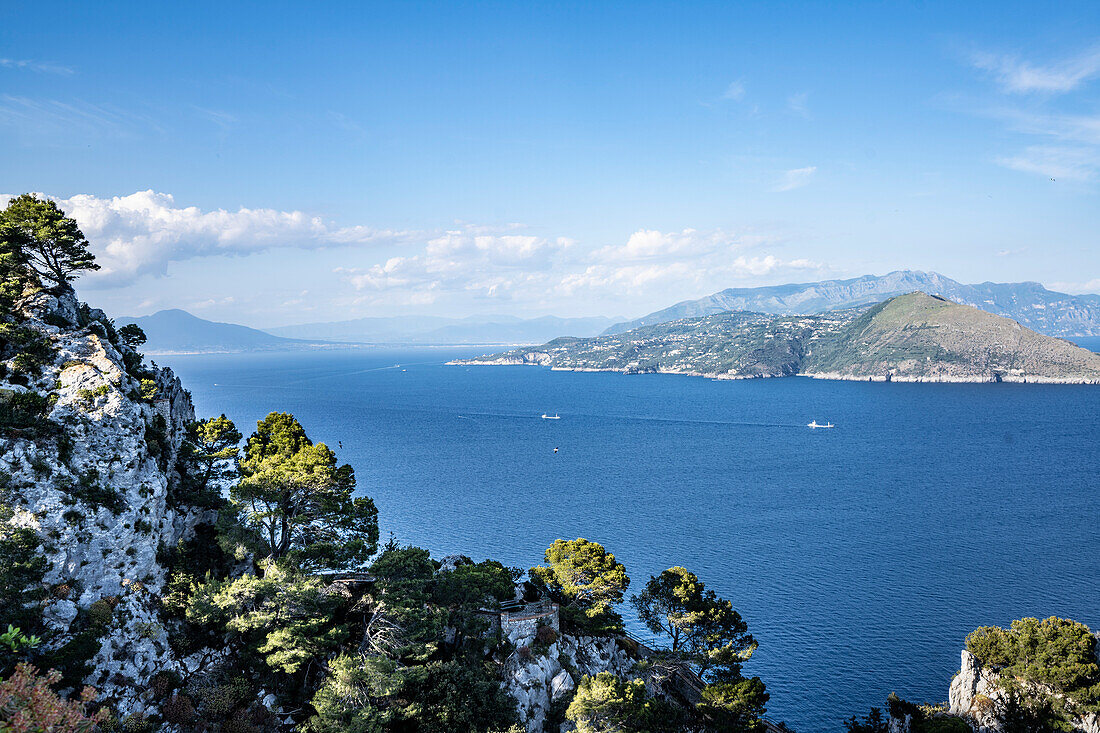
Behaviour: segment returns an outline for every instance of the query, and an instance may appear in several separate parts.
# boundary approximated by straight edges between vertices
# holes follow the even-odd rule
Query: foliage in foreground
[[[602,672],[594,677],[585,676],[578,684],[575,696],[569,705],[566,714],[567,719],[575,724],[578,733],[608,733],[612,732],[651,733],[685,729],[690,721],[687,711],[682,707],[646,696],[645,682],[641,680],[624,681],[609,672]]]
[[[309,720],[304,729],[313,733],[364,733],[391,730],[414,730],[426,733],[446,733],[459,730],[482,731],[505,730],[514,723],[513,703],[502,690],[494,670],[487,663],[465,663],[461,660],[435,661],[416,666],[404,666],[385,656],[343,654],[331,662],[332,671],[311,702],[317,714]]]
[[[614,609],[615,604],[621,603],[630,580],[623,565],[599,543],[579,538],[575,540],[558,539],[544,552],[545,565],[532,567],[529,572],[531,579],[545,588],[562,606],[561,611],[562,623],[584,633],[609,633],[623,630],[622,618]]]
[[[713,590],[708,590],[695,574],[677,565],[650,579],[641,593],[630,598],[641,619],[653,633],[665,635],[672,640],[669,657],[694,665],[706,680],[739,681],[742,663],[751,657],[758,644],[748,632],[747,625],[729,600],[719,598]]]
[[[242,479],[230,490],[231,499],[242,509],[247,523],[256,529],[267,545],[268,556],[277,560],[286,559],[304,569],[350,569],[363,566],[377,550],[378,534],[377,511],[371,498],[352,496],[356,484],[353,470],[347,463],[338,467],[335,453],[322,443],[313,444],[298,421],[289,413],[272,413],[257,424],[257,430],[247,441],[239,466]]]
[[[97,724],[105,719],[108,711],[102,710],[92,715],[88,712],[87,705],[96,698],[96,691],[90,687],[85,687],[77,699],[66,700],[59,697],[52,687],[61,680],[60,674],[53,670],[43,675],[32,665],[20,662],[7,680],[0,680],[0,733],[33,733],[52,731],[71,733],[80,733],[93,730]]]

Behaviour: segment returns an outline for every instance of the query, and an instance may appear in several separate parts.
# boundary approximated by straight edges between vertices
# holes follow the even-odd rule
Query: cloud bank
[[[216,255],[246,255],[281,247],[314,248],[401,241],[412,235],[406,232],[374,229],[360,226],[341,228],[299,211],[239,208],[235,211],[223,209],[204,211],[196,207],[177,207],[172,195],[148,190],[109,199],[83,194],[66,199],[54,198],[58,205],[77,221],[89,241],[102,269],[85,277],[82,282],[91,287],[125,286],[146,275],[164,275],[170,262]],[[5,205],[12,196],[0,194],[0,204]]]
[[[470,308],[480,302],[516,303],[523,308],[558,308],[564,300],[624,303],[686,297],[727,287],[736,282],[796,273],[827,272],[826,265],[803,258],[783,258],[767,249],[785,246],[778,235],[745,231],[683,229],[675,232],[639,228],[617,244],[583,247],[571,237],[530,234],[521,225],[490,227],[464,223],[443,231],[399,231],[362,226],[341,227],[305,212],[247,208],[206,210],[177,204],[171,194],[143,190],[127,196],[103,198],[85,194],[55,201],[80,224],[103,270],[81,278],[82,287],[123,289],[167,273],[170,263],[214,256],[254,256],[279,249],[312,250],[327,248],[335,251],[327,257],[347,264],[320,272],[335,281],[326,295],[350,306],[426,306]],[[265,287],[262,281],[241,281],[242,296]],[[211,299],[191,307],[214,307],[225,303]],[[11,196],[0,196],[1,205]]]

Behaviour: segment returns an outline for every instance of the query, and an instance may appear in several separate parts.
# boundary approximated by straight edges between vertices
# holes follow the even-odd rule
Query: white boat
[[[547,419],[556,420],[561,419],[559,415],[558,414],[552,415],[553,416],[544,413],[541,416],[542,419]]]
[[[806,426],[812,429],[821,428],[833,428],[834,426],[832,423],[820,424],[815,420],[810,423]]]

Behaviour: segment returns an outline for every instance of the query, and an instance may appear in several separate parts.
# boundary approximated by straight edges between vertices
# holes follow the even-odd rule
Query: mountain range
[[[916,291],[873,305],[810,315],[788,316],[738,311],[676,320],[588,339],[558,338],[540,347],[529,347],[457,363],[506,365],[531,364],[569,370],[685,374],[727,379],[799,375],[850,380],[976,382],[1066,382],[1100,384],[1100,356],[1065,340],[1040,334],[1010,319]]]
[[[334,322],[312,323],[267,329],[269,333],[282,337],[356,343],[444,344],[497,344],[540,343],[559,336],[593,337],[620,319],[603,317],[563,318],[550,316],[528,319],[502,315],[453,318],[427,316],[373,317]]]
[[[115,320],[119,326],[131,323],[141,326],[148,339],[142,350],[150,354],[244,352],[362,345],[369,344],[451,345],[472,344],[503,345],[543,342],[562,335],[594,336],[619,319],[603,317],[581,318],[558,318],[550,316],[526,320],[507,316],[478,316],[462,319],[422,316],[359,319],[348,321],[290,326],[265,331],[241,325],[204,320],[178,308],[138,317],[122,317]]]
[[[118,326],[134,323],[143,329],[148,339],[141,349],[150,354],[183,353],[205,353],[282,350],[311,346],[308,341],[284,338],[241,325],[215,322],[202,319],[180,309],[161,310],[151,315],[136,317],[122,317],[115,320]]]
[[[850,279],[750,288],[731,288],[694,300],[686,300],[636,319],[615,324],[604,331],[606,335],[622,333],[643,326],[731,311],[746,311],[779,315],[813,314],[875,303],[894,296],[917,291],[944,297],[956,303],[972,306],[993,314],[1010,318],[1031,329],[1051,336],[1100,336],[1100,295],[1070,295],[1049,290],[1036,282],[963,284],[934,272],[903,270],[880,276],[871,275]]]
[[[730,312],[747,312],[772,315],[809,315],[869,305],[900,294],[921,291],[1011,319],[1035,331],[1058,337],[1100,337],[1100,295],[1075,296],[1049,290],[1036,282],[963,284],[937,273],[904,270],[878,276],[753,288],[732,288],[695,300],[688,300],[631,321],[604,317],[564,318],[549,316],[527,319],[504,315],[473,316],[462,318],[428,316],[370,317],[343,321],[311,323],[260,330],[239,325],[205,320],[178,309],[160,311],[151,315],[116,319],[119,325],[132,322],[142,326],[149,338],[144,350],[153,353],[259,351],[371,344],[404,345],[499,345],[544,343],[561,336],[582,338],[620,334],[638,328],[679,320]]]

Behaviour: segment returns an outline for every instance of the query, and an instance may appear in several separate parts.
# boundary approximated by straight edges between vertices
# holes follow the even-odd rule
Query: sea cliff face
[[[503,688],[515,700],[520,722],[528,733],[541,733],[546,730],[553,704],[565,702],[583,676],[594,676],[602,672],[610,672],[624,680],[638,677],[635,661],[619,644],[615,638],[562,635],[541,653],[528,654],[526,659],[514,653],[507,659],[503,671]],[[536,634],[529,630],[518,630],[508,636],[508,641],[517,648],[533,648]],[[575,730],[571,723],[562,725],[562,731]]]
[[[159,621],[156,599],[164,587],[165,571],[157,559],[158,548],[171,547],[190,534],[202,515],[168,506],[168,493],[176,478],[173,469],[186,424],[195,418],[190,397],[170,370],[143,366],[144,384],[131,373],[141,358],[123,344],[110,342],[108,321],[100,310],[80,310],[71,290],[57,297],[40,291],[16,309],[26,317],[20,326],[43,336],[56,350],[56,357],[25,385],[4,380],[0,387],[13,393],[34,391],[48,396],[53,404],[47,419],[61,429],[55,438],[8,435],[0,439],[0,468],[7,476],[13,524],[31,528],[40,536],[47,567],[43,580],[52,595],[43,608],[43,619],[53,634],[47,643],[56,650],[75,640],[77,615],[95,612],[104,623],[87,680],[122,714],[142,712],[151,678],[156,672],[179,669],[182,661],[175,658]]]
[[[966,719],[977,733],[1000,733],[1003,729],[996,715],[997,707],[1006,700],[1007,694],[1003,688],[1000,676],[996,671],[983,667],[972,653],[964,649],[961,653],[961,663],[960,670],[951,681],[949,692],[949,713]],[[1089,713],[1073,719],[1074,730],[1083,733],[1100,733],[1100,714]]]

